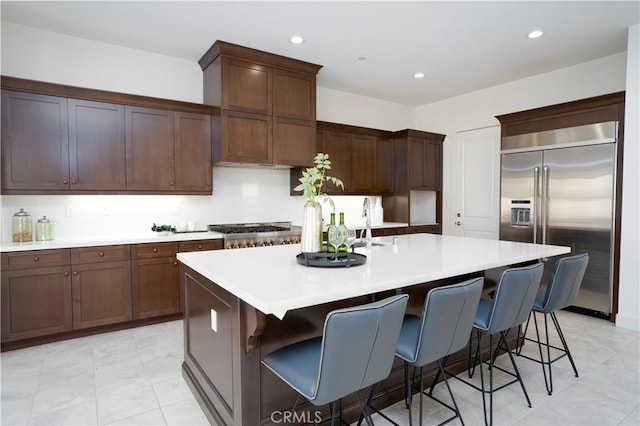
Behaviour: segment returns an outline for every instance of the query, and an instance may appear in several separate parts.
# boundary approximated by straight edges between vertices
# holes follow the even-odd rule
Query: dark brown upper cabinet
[[[413,130],[404,130],[393,133],[393,154],[394,167],[393,174],[393,195],[383,199],[385,217],[386,221],[413,223],[410,210],[412,191],[435,191],[436,203],[436,224],[437,228],[431,228],[441,231],[440,225],[442,217],[442,143],[446,135]]]
[[[172,191],[175,187],[174,158],[174,113],[170,111],[136,107],[126,107],[126,140],[127,188],[131,190],[153,190]]]
[[[105,193],[161,193],[212,194],[211,144],[211,116],[219,114],[219,109],[209,106],[46,83],[2,76],[2,192],[8,194]]]
[[[70,188],[77,190],[126,190],[125,142],[124,106],[115,104],[73,99],[68,99],[69,121],[69,140]]]
[[[318,142],[318,150],[327,153],[332,164],[329,175],[340,178],[344,184],[344,190],[337,188],[332,183],[327,183],[326,192],[333,195],[348,194],[378,194],[391,193],[393,189],[393,141],[389,132],[373,129],[326,122],[318,122],[317,138]],[[294,188],[301,171],[293,168],[291,179]]]
[[[67,190],[69,186],[69,151],[67,98],[11,91],[2,91],[2,189],[27,190],[31,189],[50,190]]]
[[[427,136],[408,136],[408,155],[409,163],[408,168],[410,189],[421,190],[431,190],[438,191],[441,189],[442,161],[442,151],[441,142],[429,135]]]
[[[210,142],[210,116],[138,107],[126,107],[126,128],[127,190],[190,191],[211,191]]]
[[[312,164],[316,150],[316,75],[321,66],[224,42],[218,40],[200,60],[204,81],[204,103],[222,108],[221,114],[214,119],[213,132],[213,164],[239,163],[296,166],[308,166]]]

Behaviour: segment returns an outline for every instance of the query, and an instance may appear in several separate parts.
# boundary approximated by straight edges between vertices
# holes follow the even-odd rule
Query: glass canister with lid
[[[33,232],[31,215],[27,212],[26,212],[21,208],[19,212],[15,213],[12,218],[12,242],[29,242],[33,240],[32,232]]]
[[[44,216],[36,222],[36,241],[49,241],[54,239],[54,223],[49,219],[45,216]]]

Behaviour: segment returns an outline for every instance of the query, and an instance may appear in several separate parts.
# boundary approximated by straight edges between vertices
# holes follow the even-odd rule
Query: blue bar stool
[[[415,385],[415,370],[419,367],[420,383],[419,387],[420,397],[420,417],[419,424],[422,425],[423,407],[423,393],[449,409],[456,414],[440,424],[445,424],[457,418],[464,424],[454,397],[447,381],[447,377],[443,367],[449,355],[465,347],[468,341],[483,288],[483,278],[477,278],[457,284],[433,289],[429,291],[425,299],[421,317],[413,315],[405,315],[395,355],[404,360],[406,406],[409,410],[409,425],[412,425],[411,405],[412,401],[412,389]],[[437,361],[439,369],[436,379],[442,374],[453,404],[453,407],[432,395],[433,386],[428,394],[424,392],[423,381],[423,367],[428,364]],[[409,365],[413,367],[413,380],[409,380]]]
[[[330,405],[331,417],[331,424],[336,423],[335,402],[348,395],[355,393],[363,415],[368,424],[373,424],[359,395],[358,391],[385,379],[391,371],[403,318],[407,305],[408,295],[398,295],[361,306],[335,310],[327,315],[324,325],[323,336],[310,339],[283,347],[263,357],[262,363],[295,390],[299,393],[292,409],[294,413],[301,394],[315,406]]]
[[[491,349],[493,342],[493,334],[500,333],[500,338],[496,350],[489,358],[489,389],[485,388],[484,377],[481,371],[481,387],[455,376],[458,379],[482,392],[485,425],[491,425],[493,421],[493,392],[494,392],[514,383],[519,382],[529,407],[531,407],[531,403],[510,348],[507,342],[506,331],[525,322],[532,308],[539,287],[543,272],[543,265],[540,263],[530,266],[508,269],[502,273],[492,300],[481,299],[479,303],[473,326],[477,333],[477,342],[475,360],[479,360],[480,369],[483,365],[481,346],[481,340],[482,334],[489,334],[489,345]],[[513,367],[513,372],[501,368],[493,364],[500,348],[506,351]],[[496,368],[514,377],[514,379],[496,388],[493,387],[493,372]],[[469,368],[469,377],[473,377],[476,364],[474,360],[473,366]],[[487,392],[489,396],[489,408],[487,411],[486,396]],[[471,340],[469,340],[469,351],[471,354]]]
[[[532,316],[533,317],[536,330],[536,339],[524,338],[529,341],[536,342],[538,346],[540,359],[536,359],[521,353],[522,346],[516,351],[518,355],[541,364],[546,387],[549,396],[553,393],[552,371],[552,363],[567,355],[576,377],[579,377],[578,372],[557,318],[555,311],[565,308],[573,304],[575,300],[583,279],[589,260],[589,254],[585,254],[561,258],[555,262],[547,287],[539,290],[535,299],[531,313],[524,331],[525,336]],[[549,341],[548,318],[550,315],[563,347],[562,348],[551,345]],[[544,315],[545,342],[541,342],[536,312]],[[551,348],[562,352],[556,358],[551,359]],[[546,360],[543,355],[543,346],[546,347]]]

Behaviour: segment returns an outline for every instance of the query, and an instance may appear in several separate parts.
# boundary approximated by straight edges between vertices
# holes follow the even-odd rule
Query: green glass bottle
[[[336,226],[335,217],[335,213],[330,213],[330,222],[329,227],[334,226]],[[327,252],[333,253],[335,252],[335,248],[328,242],[328,238],[326,242]]]
[[[339,215],[339,224],[338,226],[342,235],[343,235],[343,240],[346,240],[347,234],[347,228],[344,222],[344,212],[340,212]],[[339,246],[339,252],[346,252],[347,248],[346,244],[343,244]]]

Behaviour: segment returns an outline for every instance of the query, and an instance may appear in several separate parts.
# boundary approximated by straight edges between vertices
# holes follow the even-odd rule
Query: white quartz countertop
[[[367,262],[363,265],[346,268],[328,268],[306,267],[297,263],[296,256],[300,251],[300,245],[289,245],[228,250],[181,253],[177,255],[178,260],[226,290],[264,313],[283,318],[287,311],[436,280],[553,256],[570,253],[569,247],[459,237],[430,234],[415,234],[393,237],[374,238],[375,242],[384,244],[370,249],[360,248],[355,251],[367,255]],[[394,237],[398,243],[393,244]]]
[[[4,242],[0,243],[0,252],[13,252],[34,250],[57,249],[98,246],[128,244],[151,243],[182,241],[209,239],[219,239],[224,237],[222,233],[203,231],[205,232],[170,233],[167,235],[158,235],[157,233],[151,232],[135,235],[117,235],[101,237],[91,237],[85,238],[81,237],[56,239],[49,241],[36,241],[20,243]]]

